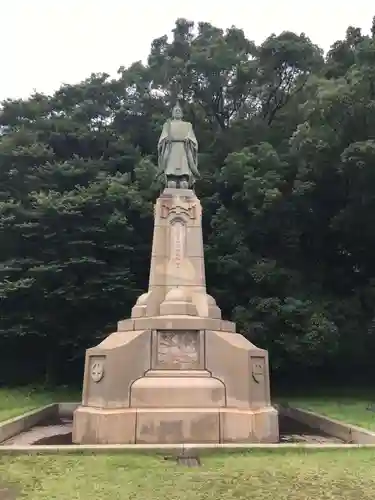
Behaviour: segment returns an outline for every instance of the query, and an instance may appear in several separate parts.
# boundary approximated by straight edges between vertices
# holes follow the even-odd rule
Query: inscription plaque
[[[157,337],[156,364],[156,368],[161,369],[174,369],[178,370],[195,369],[200,369],[200,331],[157,331]]]

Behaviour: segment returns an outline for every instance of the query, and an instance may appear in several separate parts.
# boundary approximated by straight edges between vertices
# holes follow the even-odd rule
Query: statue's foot
[[[176,188],[177,184],[176,185],[176,181],[168,181],[167,186],[169,188]]]
[[[183,189],[189,189],[189,183],[186,181],[181,181],[180,184],[180,188]]]

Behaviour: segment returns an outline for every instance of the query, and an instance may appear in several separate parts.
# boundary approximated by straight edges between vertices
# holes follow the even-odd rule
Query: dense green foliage
[[[258,47],[234,27],[224,32],[205,22],[197,25],[182,19],[177,21],[171,41],[165,36],[153,41],[147,64],[137,63],[128,68],[120,68],[117,79],[98,73],[79,84],[62,86],[53,96],[34,94],[29,99],[4,101],[0,118],[0,349],[1,382],[20,382],[38,378],[54,382],[81,380],[84,350],[112,329],[117,320],[128,316],[137,297],[147,286],[153,221],[152,206],[160,187],[155,185],[156,145],[161,127],[178,95],[181,99],[186,118],[193,123],[200,147],[200,179],[196,189],[204,208],[204,230],[208,287],[227,317],[235,318],[242,332],[256,344],[269,349],[272,368],[280,380],[297,373],[338,374],[345,365],[345,378],[370,373],[375,345],[375,229],[375,33],[366,36],[350,26],[345,39],[334,43],[327,56],[305,36],[288,32],[271,36]]]

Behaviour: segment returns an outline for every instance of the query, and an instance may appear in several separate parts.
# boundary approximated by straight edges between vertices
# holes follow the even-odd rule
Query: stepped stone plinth
[[[156,202],[154,212],[154,230],[148,292],[139,297],[132,310],[131,318],[119,321],[117,331],[111,334],[97,346],[87,350],[86,355],[82,403],[74,413],[73,442],[84,444],[146,444],[261,442],[277,442],[279,438],[277,411],[271,406],[269,372],[267,351],[258,348],[236,331],[235,324],[221,319],[221,311],[213,297],[207,294],[206,288],[202,231],[202,211],[200,202],[193,190],[179,187],[166,187]]]

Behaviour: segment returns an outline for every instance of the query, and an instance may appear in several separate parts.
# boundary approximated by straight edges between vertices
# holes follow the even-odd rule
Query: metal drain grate
[[[16,492],[14,488],[10,488],[6,487],[5,486],[0,484],[0,500],[15,500],[17,495],[16,496]]]
[[[183,454],[177,457],[177,464],[180,465],[188,467],[198,467],[201,465],[199,457],[190,455],[185,455]]]

